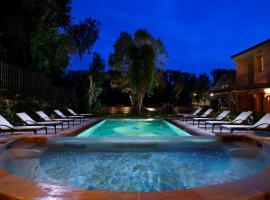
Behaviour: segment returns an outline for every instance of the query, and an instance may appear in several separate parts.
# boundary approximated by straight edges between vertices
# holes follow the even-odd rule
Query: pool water
[[[4,160],[0,161],[0,165],[10,172],[16,175],[36,182],[66,186],[84,189],[93,190],[128,191],[155,191],[166,190],[185,189],[228,182],[236,180],[253,175],[264,169],[270,165],[270,158],[266,153],[260,150],[258,153],[251,156],[239,157],[232,156],[229,151],[235,148],[243,148],[238,144],[229,144],[218,142],[208,142],[195,140],[176,145],[174,150],[171,144],[166,144],[170,150],[157,151],[154,147],[152,150],[128,151],[111,152],[93,151],[87,151],[85,145],[71,147],[70,145],[58,147],[49,147],[40,158],[16,159],[12,155],[6,156]]]
[[[164,120],[144,119],[124,119],[120,120],[104,120],[98,124],[93,127],[90,128],[85,131],[77,136],[78,137],[101,136],[135,136],[139,137],[152,136],[190,136],[189,134]]]

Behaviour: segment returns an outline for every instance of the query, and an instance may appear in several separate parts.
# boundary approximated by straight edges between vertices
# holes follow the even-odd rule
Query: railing
[[[73,94],[73,90],[60,87],[53,86],[51,78],[40,73],[34,72],[21,68],[0,61],[0,96],[7,97],[13,97],[16,95],[20,95],[24,97],[47,98],[53,98],[62,99],[64,95],[66,97],[71,97]]]
[[[253,80],[252,81],[252,77],[250,77],[248,73],[237,73],[236,78],[236,85],[237,87],[244,86],[250,84],[252,84]]]
[[[269,83],[269,80],[265,72],[259,72],[261,73],[257,73],[254,75],[255,74],[241,73],[239,74],[238,72],[237,76],[236,83],[238,87],[244,86],[248,86],[256,84],[265,83]]]

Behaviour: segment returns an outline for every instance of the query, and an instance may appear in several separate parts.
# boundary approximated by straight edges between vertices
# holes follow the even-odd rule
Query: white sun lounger
[[[212,131],[213,133],[214,131],[214,127],[218,125],[234,124],[238,124],[238,125],[243,123],[244,122],[249,118],[252,113],[251,111],[243,111],[245,112],[241,112],[234,120],[230,121],[221,120],[219,121],[215,121],[209,120],[211,121],[206,121],[205,126],[205,131],[207,126],[207,125],[211,125]]]
[[[47,127],[45,126],[16,126],[16,127],[14,126],[10,123],[2,116],[0,114],[0,132],[11,132],[12,135],[15,132],[35,132],[33,133],[37,134],[37,131],[44,129],[46,132],[47,135]]]
[[[197,117],[201,118],[205,118],[209,116],[213,111],[213,109],[208,109],[201,115]],[[192,119],[195,117],[193,116],[187,116],[189,117],[185,117],[187,123],[188,119]]]
[[[61,118],[71,118],[75,120],[75,119],[79,119],[80,123],[81,123],[81,122],[84,117],[82,116],[67,116],[63,114],[60,110],[54,110],[55,113]]]
[[[270,113],[267,113],[257,122],[253,125],[221,125],[220,129],[220,133],[221,133],[223,128],[229,129],[231,133],[236,130],[261,130],[261,131],[265,130],[269,130],[270,122]]]
[[[181,113],[177,114],[177,117],[182,118],[189,117],[187,116],[193,117],[197,116],[202,110],[202,108],[200,107],[198,108],[192,113],[187,114],[189,113]]]
[[[16,114],[22,121],[24,123],[27,125],[31,126],[36,125],[49,126],[53,126],[56,134],[57,131],[57,125],[60,125],[62,128],[63,131],[63,122],[59,121],[49,121],[37,122],[30,117],[29,115],[24,112],[21,113],[16,113]]]
[[[197,120],[198,123],[198,127],[199,127],[201,122],[205,122],[210,120],[215,121],[222,120],[231,112],[228,110],[224,110],[226,111],[221,112],[218,116],[214,118],[208,117],[199,117],[193,118],[193,126]]]
[[[90,117],[94,114],[88,113],[90,114],[78,114],[71,109],[70,108],[66,110],[70,113],[70,114],[74,116],[79,116]]]
[[[53,119],[51,118],[46,114],[42,111],[36,111],[36,113],[39,117],[45,121],[55,121],[66,122],[68,125],[68,129],[70,126],[70,122],[74,123],[73,124],[73,126],[75,125],[74,122],[74,120],[69,118],[62,118],[58,119],[60,118]]]

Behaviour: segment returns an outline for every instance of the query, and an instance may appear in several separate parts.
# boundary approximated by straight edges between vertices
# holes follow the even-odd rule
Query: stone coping
[[[168,118],[165,118],[166,121],[181,129],[190,134],[193,136],[215,136],[214,134],[210,133],[207,131],[203,129],[193,126],[190,125],[186,123],[180,121],[176,121],[172,119]]]
[[[24,179],[20,178],[9,173],[2,169],[0,169],[0,192],[6,195],[8,200],[14,197],[21,199],[63,199],[108,200],[165,200],[169,199],[176,200],[188,199],[193,200],[234,200],[245,199],[249,200],[262,199],[270,199],[270,168],[269,168],[253,176],[239,180],[234,182],[210,186],[201,187],[187,190],[164,191],[156,192],[120,192],[100,191],[82,190],[52,185],[37,183]]]
[[[0,199],[43,199],[65,199],[100,200],[171,200],[180,200],[184,199],[197,200],[235,200],[244,199],[248,200],[263,199],[270,199],[270,168],[269,168],[255,175],[229,183],[201,187],[185,190],[164,191],[150,192],[121,192],[99,191],[83,190],[60,186],[37,183],[16,176],[9,173],[3,169],[0,169]],[[224,142],[241,141],[252,143],[259,146],[265,145],[270,148],[270,140],[251,135],[239,135],[231,134],[229,135],[220,136]],[[1,153],[12,146],[20,146],[24,147],[33,144],[41,144],[47,141],[49,136],[21,136],[16,140],[5,145],[0,150]],[[82,131],[98,123],[102,119],[98,119],[86,123],[79,127],[75,127],[63,133],[56,135],[59,136],[73,136]]]

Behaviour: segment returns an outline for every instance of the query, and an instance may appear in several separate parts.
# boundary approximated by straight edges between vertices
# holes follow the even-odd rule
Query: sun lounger
[[[222,120],[231,112],[227,110],[226,110],[222,112],[218,115],[218,116],[214,118],[208,117],[197,117],[193,118],[193,124],[194,126],[195,122],[198,122],[198,127],[200,127],[200,123],[203,122],[210,121],[208,120],[215,121]]]
[[[180,118],[183,119],[190,116],[190,117],[194,117],[198,115],[202,110],[202,108],[201,107],[197,108],[193,113],[186,114],[188,113],[181,113],[177,114],[177,117],[179,117],[179,120]]]
[[[82,116],[67,116],[63,114],[60,110],[54,110],[55,113],[61,118],[71,118],[75,120],[75,119],[79,119],[81,125],[81,122],[84,117]]]
[[[197,117],[203,118],[208,117],[213,111],[213,109],[208,109],[201,115]],[[184,118],[186,122],[190,119],[193,119],[195,117],[193,116],[188,116],[184,117]]]
[[[42,111],[37,111],[36,113],[39,117],[45,121],[58,121],[66,123],[65,122],[68,124],[68,129],[70,126],[70,122],[74,123],[73,124],[73,126],[75,125],[74,122],[74,120],[69,118],[62,118],[58,119],[60,118],[53,119],[51,118],[46,114]]]
[[[71,109],[67,109],[67,110],[70,114],[74,116],[79,116],[90,117],[94,114],[88,113],[90,114],[78,114]]]
[[[211,121],[213,120],[207,121],[205,123],[205,131],[207,126],[207,125],[211,125],[212,131],[213,133],[214,131],[214,127],[218,125],[234,124],[238,125],[243,123],[244,122],[249,118],[252,113],[251,111],[245,111],[241,113],[233,120],[231,121],[219,120],[221,121]]]
[[[221,125],[220,130],[220,134],[222,131],[222,129],[229,129],[231,133],[236,130],[258,130],[262,131],[269,130],[270,122],[270,113],[268,113],[264,115],[258,122],[253,125]]]
[[[16,114],[23,122],[24,123],[27,125],[31,126],[36,125],[49,126],[53,126],[56,134],[57,131],[57,125],[60,125],[62,128],[63,131],[63,122],[59,121],[49,121],[37,122],[34,120],[27,114],[23,112],[24,113],[16,113]]]
[[[33,133],[37,134],[37,131],[42,130],[44,129],[46,132],[47,135],[47,127],[45,126],[16,126],[16,127],[9,123],[4,117],[0,115],[0,133],[3,132],[3,133],[6,132],[11,132],[12,135],[15,132],[35,132]]]

